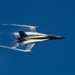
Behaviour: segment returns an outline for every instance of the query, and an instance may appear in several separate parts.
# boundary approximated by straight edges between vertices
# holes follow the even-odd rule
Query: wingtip
[[[37,28],[39,26],[30,26],[30,28]]]
[[[24,52],[33,52],[30,50],[24,50]]]

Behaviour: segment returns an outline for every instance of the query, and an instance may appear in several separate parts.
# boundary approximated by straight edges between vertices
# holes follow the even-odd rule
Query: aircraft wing
[[[35,44],[36,43],[34,43],[26,45],[26,50],[23,51],[25,52],[31,52],[31,50]]]
[[[31,50],[35,44],[35,43],[31,44],[30,44],[26,46],[26,50],[19,49],[17,48],[13,48],[8,46],[0,45],[0,47],[10,49],[19,51],[24,52],[31,52]]]
[[[0,45],[0,47],[10,49],[19,51],[24,52],[24,50],[16,48],[13,48],[8,46]]]

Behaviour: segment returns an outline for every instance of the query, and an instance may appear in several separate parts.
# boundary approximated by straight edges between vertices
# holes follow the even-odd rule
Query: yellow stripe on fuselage
[[[40,39],[48,37],[43,35],[41,36],[33,36],[27,37],[30,39]]]

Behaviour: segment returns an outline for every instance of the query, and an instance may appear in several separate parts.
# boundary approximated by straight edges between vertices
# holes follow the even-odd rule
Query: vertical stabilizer
[[[28,37],[28,35],[24,32],[21,30],[19,31],[18,31],[21,39],[22,38]]]

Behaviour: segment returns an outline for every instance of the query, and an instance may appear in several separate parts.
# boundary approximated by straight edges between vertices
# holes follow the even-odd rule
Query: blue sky
[[[38,44],[33,48],[33,52],[31,53],[24,53],[16,51],[15,51],[8,49],[0,48],[0,75],[36,75],[75,75],[75,39],[75,5],[75,1],[73,0],[62,0],[64,1],[58,0],[1,0],[0,2],[0,32],[4,33],[2,34],[0,34],[0,44],[11,45],[11,46],[13,45],[12,41],[15,41],[12,39],[11,41],[10,37],[13,38],[10,34],[12,30],[13,31],[17,31],[18,29],[18,27],[7,27],[1,26],[2,23],[10,23],[23,24],[34,25],[38,26],[37,31],[44,33],[52,34],[56,35],[65,36],[66,38],[65,40],[49,41],[43,42]]]

